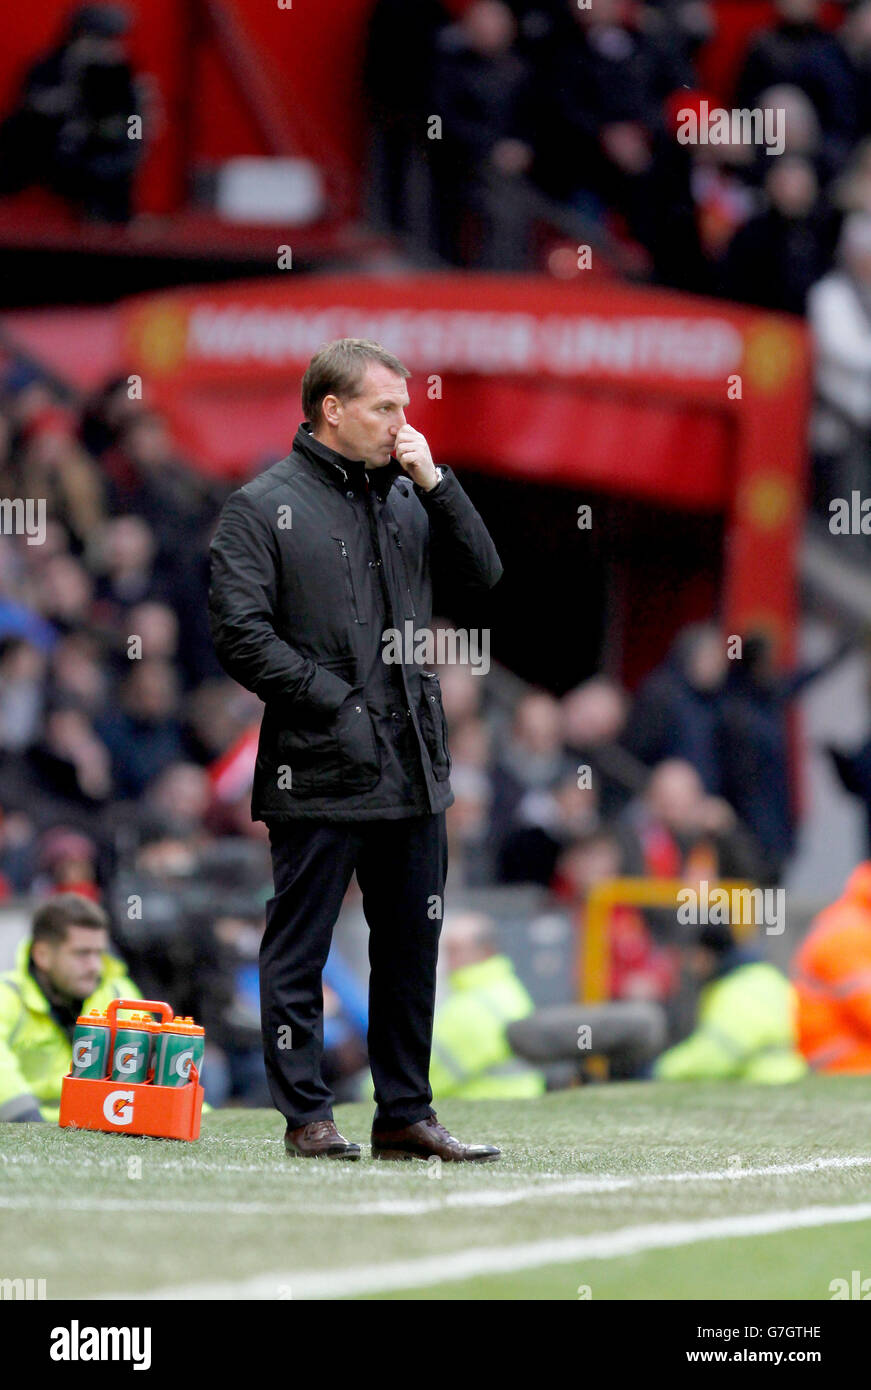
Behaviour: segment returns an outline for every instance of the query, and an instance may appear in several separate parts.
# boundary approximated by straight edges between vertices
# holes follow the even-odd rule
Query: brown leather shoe
[[[449,1133],[438,1121],[434,1112],[430,1117],[395,1131],[383,1132],[373,1131],[371,1137],[371,1153],[373,1159],[397,1160],[439,1158],[443,1161],[472,1161],[483,1162],[497,1160],[502,1154],[498,1148],[488,1145],[465,1145]]]
[[[287,1129],[284,1140],[287,1155],[316,1158],[359,1159],[361,1155],[360,1145],[344,1140],[330,1119],[311,1122],[304,1126],[293,1130]]]

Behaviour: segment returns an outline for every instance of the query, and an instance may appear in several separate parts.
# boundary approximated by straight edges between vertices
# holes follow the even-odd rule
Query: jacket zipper
[[[371,493],[367,477],[366,482],[366,491],[367,513],[373,549],[376,556],[376,566],[384,600],[386,622],[391,629],[397,625],[392,607],[378,536],[377,522],[373,511]],[[398,666],[407,701],[407,706],[420,748],[431,764],[431,759],[414,705],[414,700],[408,686],[404,662]],[[429,783],[424,766],[424,774],[429,796]]]
[[[336,537],[340,547],[341,555],[345,562],[351,592],[355,618],[356,623],[361,623],[361,620],[355,583],[349,554],[343,539]]]
[[[393,532],[393,537],[396,545],[399,551],[399,557],[404,575],[411,608],[411,613],[412,617],[416,616],[416,610],[414,604],[409,578],[408,571],[404,557],[402,545],[401,541],[397,533]]]
[[[436,706],[435,710],[431,711],[433,719],[433,728],[437,738],[441,744],[443,758],[447,763],[451,760],[444,733],[440,738],[439,731],[444,729],[444,720],[439,717],[440,698],[435,694],[430,693],[425,684],[422,688],[425,700],[431,705]],[[423,680],[432,680],[438,682],[437,673],[421,670],[420,675]],[[443,705],[440,710],[443,716]]]

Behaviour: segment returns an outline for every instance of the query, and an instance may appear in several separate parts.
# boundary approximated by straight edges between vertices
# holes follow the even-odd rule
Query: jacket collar
[[[393,456],[386,466],[366,470],[363,460],[349,459],[313,437],[311,423],[305,420],[299,427],[293,445],[294,451],[300,453],[317,468],[319,473],[328,483],[341,488],[354,487],[362,493],[367,485],[384,501],[395,480],[406,472]]]

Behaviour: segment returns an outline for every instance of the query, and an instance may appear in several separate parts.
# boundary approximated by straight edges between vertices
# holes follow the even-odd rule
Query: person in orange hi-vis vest
[[[793,960],[792,977],[799,996],[799,1046],[813,1069],[833,1073],[871,1073],[871,862],[862,862],[848,879],[843,895],[817,916]]]

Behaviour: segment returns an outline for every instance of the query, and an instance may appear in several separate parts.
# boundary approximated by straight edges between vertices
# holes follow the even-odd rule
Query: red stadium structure
[[[199,257],[205,253],[230,260],[274,254],[274,232],[266,227],[227,224],[191,196],[195,185],[235,155],[294,156],[315,162],[325,182],[325,209],[316,222],[297,228],[297,249],[315,258],[331,254],[363,255],[373,242],[359,227],[367,130],[361,65],[374,0],[329,0],[329,4],[256,3],[252,0],[126,0],[132,23],[129,44],[133,67],[148,83],[145,119],[146,158],[137,182],[137,211],[150,215],[148,230],[82,228],[54,196],[34,189],[0,201],[0,245],[74,251],[115,252],[140,257]],[[0,113],[10,110],[23,75],[35,58],[55,44],[77,0],[42,0],[38,6],[7,6],[0,63]],[[770,0],[715,0],[717,33],[700,54],[699,71],[703,88],[719,99],[727,99],[750,34],[773,19]],[[446,10],[459,14],[469,0],[446,0]],[[839,6],[827,4],[822,19],[834,23]]]
[[[572,489],[572,510],[603,495],[681,512],[688,530],[715,514],[725,525],[720,606],[728,633],[763,627],[775,637],[781,658],[790,657],[795,610],[795,550],[802,511],[810,364],[808,333],[797,319],[671,293],[506,276],[420,276],[389,279],[286,279],[138,296],[112,309],[8,314],[3,321],[8,341],[87,390],[118,369],[142,375],[145,398],[167,413],[182,448],[207,471],[238,480],[286,452],[300,419],[299,384],[306,364],[320,343],[339,336],[375,337],[401,356],[412,370],[413,418],[441,460],[502,479]],[[665,635],[687,618],[666,594],[660,604],[649,590],[625,585],[623,628],[649,625]],[[623,674],[639,674],[652,654],[641,632]],[[686,563],[686,552],[673,556],[676,570]]]

